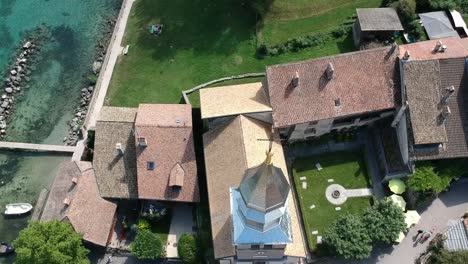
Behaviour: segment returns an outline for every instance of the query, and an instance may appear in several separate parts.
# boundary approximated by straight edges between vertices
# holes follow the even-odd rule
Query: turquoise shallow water
[[[19,101],[15,103],[15,110],[8,124],[7,140],[14,141],[54,144],[61,144],[67,133],[67,123],[73,116],[73,110],[77,107],[81,88],[85,87],[86,78],[89,74],[95,53],[95,45],[104,32],[107,19],[116,15],[122,0],[0,0],[0,61],[0,73],[4,76],[9,65],[16,54],[15,50],[25,37],[25,33],[41,25],[49,28],[50,40],[42,47],[41,58],[36,65],[27,88]],[[0,152],[0,211],[9,202],[35,202],[39,193],[42,188],[49,187],[58,164],[69,156],[18,152]],[[0,215],[0,241],[10,242],[27,223],[28,218],[16,219],[5,219]],[[0,259],[0,264],[6,260]]]

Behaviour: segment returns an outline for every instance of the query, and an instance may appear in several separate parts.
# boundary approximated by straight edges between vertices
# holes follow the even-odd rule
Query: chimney
[[[297,87],[299,84],[299,75],[297,71],[296,71],[294,76],[291,81],[291,85],[294,87]]]
[[[442,111],[442,116],[444,120],[444,121],[448,118],[451,113],[450,107],[449,106],[445,106],[443,112]]]
[[[337,107],[341,106],[341,102],[340,98],[338,98],[334,100],[335,106],[336,107]]]
[[[333,78],[334,72],[334,68],[332,64],[333,63],[328,63],[326,71],[327,79],[330,80]]]
[[[147,142],[145,137],[138,137],[138,146],[141,147],[145,147],[147,146]]]
[[[455,87],[453,86],[449,86],[448,88],[447,86],[445,90],[448,92],[442,97],[441,101],[443,104],[447,104],[448,102],[448,100],[455,90]]]
[[[448,94],[452,94],[455,90],[455,87],[453,85],[446,88],[446,90],[450,93]]]
[[[68,197],[63,200],[63,204],[66,206],[69,206],[71,202],[69,198]]]
[[[119,155],[123,155],[124,154],[124,150],[121,143],[116,143],[115,147],[117,151],[118,156]]]
[[[435,51],[438,52],[445,52],[447,50],[447,46],[446,45],[442,45],[444,44],[439,40],[436,42]]]
[[[409,60],[410,59],[410,55],[409,51],[406,50],[403,57],[403,60]]]
[[[450,115],[451,113],[450,107],[449,106],[445,106],[444,111],[444,112],[446,115]]]

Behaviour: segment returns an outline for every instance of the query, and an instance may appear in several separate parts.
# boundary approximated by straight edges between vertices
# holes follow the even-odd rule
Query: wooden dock
[[[0,141],[0,149],[13,149],[24,150],[33,151],[54,152],[58,152],[73,153],[77,147],[73,146],[54,145],[40,144],[24,143],[14,142],[10,142]]]

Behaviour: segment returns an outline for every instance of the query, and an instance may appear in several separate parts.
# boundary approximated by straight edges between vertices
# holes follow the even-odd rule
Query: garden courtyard
[[[336,152],[295,159],[293,166],[293,177],[298,196],[310,250],[314,252],[317,248],[317,237],[322,236],[334,220],[340,215],[348,213],[354,214],[359,213],[364,209],[371,206],[372,196],[358,197],[348,197],[346,201],[340,205],[335,205],[329,202],[325,195],[327,187],[333,184],[338,184],[342,186],[347,190],[352,189],[371,188],[371,182],[368,176],[362,153],[358,152]],[[321,167],[320,171],[316,166],[317,162]],[[307,183],[306,189],[303,182]],[[338,206],[341,210],[336,210]]]
[[[354,21],[355,9],[365,7],[379,7],[381,0],[339,0],[335,1],[319,0],[306,1],[302,0],[257,0],[249,1],[229,0],[211,1],[207,0],[187,1],[135,0],[127,25],[122,47],[129,45],[128,54],[120,56],[115,67],[106,101],[106,105],[134,107],[141,103],[180,103],[182,91],[211,80],[229,76],[255,72],[264,72],[265,66],[347,52],[355,50],[350,33],[332,34],[331,32],[345,26],[349,27]],[[323,34],[318,37],[319,45],[278,55],[259,58],[255,55],[259,44],[273,45],[284,43],[289,39],[312,35]],[[157,36],[149,32],[153,24],[163,24],[162,33]],[[198,94],[194,93],[190,98],[194,107],[198,107]],[[253,5],[263,7],[254,9]],[[253,82],[247,79],[243,82]],[[224,85],[233,83],[217,84]]]

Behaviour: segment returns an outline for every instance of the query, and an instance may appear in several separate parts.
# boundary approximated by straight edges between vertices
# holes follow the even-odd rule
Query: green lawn
[[[248,6],[237,0],[219,0],[215,1],[205,0],[191,1],[175,0],[171,1],[155,0],[136,0],[133,6],[122,45],[130,45],[128,55],[120,57],[115,68],[106,100],[107,105],[135,107],[140,103],[177,103],[181,101],[181,91],[217,78],[251,72],[260,72],[266,70],[264,66],[346,52],[354,50],[351,36],[331,40],[319,47],[312,48],[275,57],[270,57],[260,60],[255,57],[257,34],[257,16]],[[356,7],[365,6],[378,6],[379,1],[349,0],[328,1],[324,0],[307,1],[303,0],[276,0],[270,9],[263,27],[258,34],[274,41],[284,39],[288,36],[296,36],[339,26],[353,13]],[[164,23],[163,34],[157,38],[149,34],[150,25],[155,23]]]
[[[296,160],[293,166],[293,176],[296,188],[298,193],[300,206],[311,251],[315,251],[316,247],[317,235],[312,235],[312,231],[317,230],[319,235],[323,236],[324,232],[337,216],[347,212],[352,213],[359,213],[365,208],[371,205],[372,197],[361,197],[349,198],[344,204],[340,205],[342,211],[335,211],[336,206],[327,201],[325,194],[325,189],[333,183],[328,183],[328,179],[333,179],[335,183],[339,184],[348,189],[364,188],[372,186],[371,185],[362,156],[364,154],[357,152],[337,152],[302,158]],[[302,184],[300,178],[304,176],[307,178],[307,189],[302,189]],[[314,165],[319,162],[323,168],[320,172]],[[317,207],[310,210],[310,205],[314,205]]]
[[[333,1],[321,0],[310,1],[302,0],[280,0],[274,2],[269,14],[265,20],[261,31],[261,35],[266,43],[273,44],[286,41],[287,39],[320,32],[328,32],[345,23],[354,23],[353,16],[356,8],[377,7],[381,4],[381,0],[337,0]],[[304,14],[295,17],[294,14]]]

